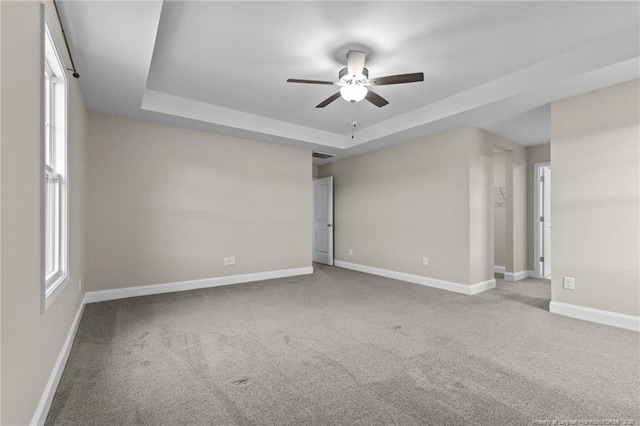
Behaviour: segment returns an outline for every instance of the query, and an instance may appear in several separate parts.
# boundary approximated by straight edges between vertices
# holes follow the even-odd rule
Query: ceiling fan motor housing
[[[367,81],[369,73],[367,68],[363,68],[362,74],[359,76],[352,76],[348,74],[348,68],[346,67],[339,70],[339,79],[340,83],[346,84],[350,82],[355,79],[356,81],[352,83],[361,84],[365,83]]]

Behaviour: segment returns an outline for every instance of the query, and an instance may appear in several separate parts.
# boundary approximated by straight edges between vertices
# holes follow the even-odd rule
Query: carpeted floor
[[[87,305],[75,342],[47,419],[47,425],[181,425],[192,424],[225,425],[391,424],[402,425],[529,425],[561,420],[633,420],[640,425],[640,334],[547,313],[551,290],[548,281],[528,280],[512,284],[499,280],[497,288],[472,297],[333,267],[315,265],[316,273],[307,276],[91,304]]]

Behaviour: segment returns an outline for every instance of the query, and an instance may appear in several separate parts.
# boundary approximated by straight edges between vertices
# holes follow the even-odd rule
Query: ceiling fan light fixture
[[[390,103],[374,91],[367,88],[370,86],[393,85],[425,81],[423,72],[416,73],[392,75],[377,78],[369,80],[369,72],[365,66],[365,53],[360,51],[350,50],[347,54],[347,67],[342,68],[339,72],[337,82],[318,80],[288,79],[287,82],[296,83],[316,84],[327,85],[336,85],[341,87],[339,92],[335,93],[320,103],[314,108],[323,108],[335,101],[341,97],[347,101],[353,103],[358,102],[365,99],[377,107],[383,107]]]
[[[362,100],[366,97],[368,90],[367,88],[361,85],[357,84],[346,84],[340,88],[340,93],[343,98],[344,99],[349,102],[358,102]]]

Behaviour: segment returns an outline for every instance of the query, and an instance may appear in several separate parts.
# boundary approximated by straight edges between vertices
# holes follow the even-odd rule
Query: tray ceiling
[[[208,131],[334,153],[339,158],[459,126],[475,125],[528,146],[549,141],[548,102],[639,77],[639,4],[635,2],[315,2],[226,2],[154,1],[134,2],[58,1],[77,68],[85,102],[90,110],[151,120]],[[367,102],[350,104],[340,99],[324,109],[314,109],[316,104],[338,90],[335,86],[317,86],[286,83],[287,78],[336,80],[339,69],[345,66],[345,53],[352,48],[365,51],[370,77],[424,71],[425,82],[376,88],[391,103],[380,109]],[[350,124],[353,119],[360,123],[353,135]]]

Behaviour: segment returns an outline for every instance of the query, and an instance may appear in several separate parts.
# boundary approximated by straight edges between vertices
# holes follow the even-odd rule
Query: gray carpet
[[[517,283],[498,282],[498,288],[472,297],[318,264],[315,274],[308,276],[90,304],[86,308],[78,334],[47,419],[47,425],[175,425],[198,424],[221,425],[395,424],[470,425],[530,425],[542,420],[640,420],[639,334],[547,313],[551,289],[548,281],[528,280]]]

